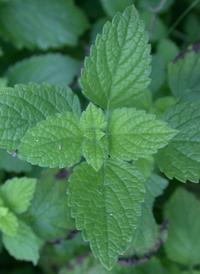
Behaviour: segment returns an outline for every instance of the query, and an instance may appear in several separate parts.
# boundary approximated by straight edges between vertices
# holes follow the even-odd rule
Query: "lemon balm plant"
[[[138,227],[142,231],[145,227],[145,220],[149,220],[152,226],[157,230],[153,217],[149,212],[152,208],[155,197],[162,193],[167,184],[166,180],[156,175],[150,178],[144,171],[144,164],[153,159],[151,155],[155,155],[159,168],[170,179],[175,178],[183,182],[190,181],[197,184],[200,176],[200,128],[200,103],[186,102],[181,98],[189,88],[195,90],[196,78],[186,79],[184,89],[180,85],[180,77],[185,77],[181,73],[182,61],[173,64],[169,67],[170,83],[175,98],[170,107],[165,108],[165,114],[160,118],[157,111],[156,106],[148,113],[135,107],[137,99],[144,95],[151,81],[150,77],[151,69],[151,48],[148,43],[149,37],[144,24],[135,8],[132,4],[122,13],[117,13],[112,20],[104,25],[102,34],[97,36],[95,45],[91,46],[90,56],[86,57],[80,80],[83,93],[90,101],[85,111],[81,111],[81,106],[78,98],[68,86],[62,87],[58,85],[29,83],[29,85],[18,84],[13,88],[4,88],[0,95],[1,116],[0,125],[0,145],[10,153],[29,163],[43,167],[57,168],[74,167],[74,171],[69,179],[68,196],[68,203],[71,208],[71,216],[76,219],[76,229],[82,230],[83,238],[90,243],[91,249],[95,257],[100,259],[101,263],[109,270],[116,264],[119,255],[128,254],[133,236],[140,230],[134,230]],[[7,224],[12,219],[2,192],[2,206],[0,213],[0,227],[4,233],[8,233],[2,220],[8,215]],[[28,259],[14,254],[11,243],[15,234],[3,237],[3,242],[10,253],[20,259]],[[24,211],[28,210],[28,206],[33,195],[29,194],[31,198],[27,202]],[[35,248],[39,250],[41,242],[37,239],[38,244]],[[165,106],[167,99],[159,103]],[[23,231],[23,224],[17,224]],[[16,216],[12,215],[13,223]],[[26,214],[21,217],[26,219]]]

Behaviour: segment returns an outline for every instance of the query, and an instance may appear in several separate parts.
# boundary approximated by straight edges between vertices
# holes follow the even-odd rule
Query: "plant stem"
[[[171,33],[183,19],[196,5],[200,2],[200,0],[197,0],[195,1],[182,13],[170,28],[168,31],[166,36],[169,36]]]

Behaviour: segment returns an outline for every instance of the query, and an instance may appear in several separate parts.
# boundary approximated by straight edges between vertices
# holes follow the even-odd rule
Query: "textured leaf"
[[[200,88],[199,90],[195,90],[187,92],[185,95],[183,95],[179,101],[180,102],[188,102],[186,101],[193,102],[200,102]]]
[[[176,63],[170,63],[168,67],[168,71],[169,83],[172,93],[175,97],[180,97],[186,94],[187,92],[195,90],[200,90],[200,54],[198,54],[193,51],[186,53],[183,59],[179,59]]]
[[[110,159],[108,159],[102,168],[97,172],[85,162],[77,166],[70,178],[71,183],[68,189],[69,197],[69,205],[72,206],[72,217],[76,217],[76,225],[78,230],[83,230],[84,239],[90,241],[91,247],[95,257],[99,257],[101,262],[107,269],[111,269],[116,262],[119,254],[123,254],[126,248],[126,242],[131,242],[132,231],[137,225],[137,218],[141,213],[141,208],[140,204],[143,200],[143,195],[144,189],[143,182],[144,180],[142,176],[135,167],[130,164]]]
[[[168,238],[166,242],[165,247],[167,254],[170,260],[189,266],[196,265],[200,263],[200,255],[199,251],[200,241],[199,235],[200,223],[199,215],[200,217],[200,202],[193,194],[188,192],[182,188],[178,188],[172,196],[169,201],[166,205],[165,212],[165,218],[167,218],[169,222]]]
[[[57,239],[62,237],[66,237],[66,229],[74,228],[74,223],[71,218],[70,209],[68,205],[68,197],[66,194],[68,184],[66,179],[60,180],[56,180],[55,175],[59,170],[49,170],[43,171],[42,176],[37,186],[36,192],[29,208],[27,212],[23,216],[26,221],[28,221],[32,228],[39,236],[45,240],[53,241]]]
[[[106,137],[104,137],[99,140],[95,140],[85,139],[83,143],[83,155],[86,159],[88,163],[89,164],[97,171],[99,170],[102,165],[108,154],[108,141]]]
[[[125,9],[126,8],[131,5],[136,1],[132,0],[122,0],[124,1],[118,0],[102,0],[99,2],[101,2],[104,9],[109,16],[112,17],[118,12],[123,12]]]
[[[6,206],[12,211],[19,214],[25,212],[28,208],[33,197],[36,188],[37,180],[35,179],[31,179],[24,177],[20,178],[15,178],[8,180],[1,186],[0,190],[0,194],[4,201]]]
[[[182,103],[180,104],[171,106],[165,113],[164,120],[169,123],[169,126],[175,129],[179,130],[179,132],[171,141],[168,146],[160,150],[156,156],[159,167],[165,174],[168,178],[172,179],[174,177],[183,182],[185,182],[188,180],[198,184],[200,176],[200,103]]]
[[[49,48],[59,48],[66,45],[75,46],[78,41],[78,36],[84,32],[89,27],[88,22],[85,16],[78,7],[75,6],[72,0],[42,0],[38,1],[32,0],[27,0],[22,2],[18,1],[11,1],[8,3],[2,3],[0,9],[0,34],[4,39],[12,42],[20,49],[24,47],[30,49],[39,48],[45,50]]]
[[[142,215],[139,217],[137,229],[133,231],[133,238],[131,242],[128,246],[124,256],[129,258],[134,255],[139,258],[144,257],[151,253],[157,245],[163,242],[163,238],[165,237],[165,232],[160,231],[155,219],[152,211],[153,209],[153,205],[155,198],[163,193],[163,189],[165,189],[169,181],[153,173],[150,178],[145,182],[146,191],[145,196],[145,201],[142,205]]]
[[[3,234],[3,243],[5,247],[11,256],[18,260],[32,261],[34,265],[36,265],[38,261],[39,257],[39,250],[41,246],[42,242],[41,241],[33,232],[31,228],[24,223],[23,222],[19,222],[19,227],[17,235],[13,237]]]
[[[69,112],[65,112],[52,116],[48,116],[46,120],[38,123],[36,127],[31,128],[21,141],[18,150],[18,156],[22,159],[27,161],[34,165],[44,166],[50,166],[51,168],[59,166],[60,168],[72,166],[80,161],[82,154],[82,149],[83,133],[79,126],[80,118],[78,114]]]
[[[13,86],[19,83],[25,84],[29,85],[29,82],[34,82],[39,84],[46,83],[53,84],[68,85],[72,83],[74,78],[78,73],[79,68],[82,62],[71,57],[66,55],[62,55],[58,53],[49,53],[45,55],[33,56],[27,59],[21,61],[10,67],[6,73],[6,77],[8,77],[8,86]]]
[[[0,230],[7,235],[11,236],[15,236],[17,234],[18,226],[18,221],[16,216],[11,212],[10,212],[8,208],[4,207],[0,207]]]
[[[147,44],[148,40],[148,35],[144,28],[144,24],[140,19],[137,11],[134,6],[129,6],[122,15],[119,13],[113,18],[112,23],[108,22],[105,25],[103,29],[103,34],[98,36],[95,45],[91,47],[90,57],[87,57],[85,61],[85,67],[82,71],[82,77],[80,81],[83,88],[84,95],[100,106],[107,110],[126,105],[130,105],[131,101],[139,97],[150,82],[149,75],[151,70],[149,64],[151,59],[150,54],[150,45]]]
[[[156,153],[158,149],[166,145],[167,145],[169,139],[170,139],[178,132],[171,128],[167,127],[165,123],[159,120],[155,120],[156,116],[150,114],[146,114],[144,110],[138,110],[130,108],[115,109],[109,117],[108,131],[109,145],[109,152],[110,156],[120,160],[136,160],[140,157],[146,157],[151,154]]]
[[[0,168],[8,172],[13,172],[18,173],[25,172],[29,172],[32,170],[32,166],[28,163],[24,161],[22,161],[16,157],[13,157],[11,154],[7,153],[5,149],[0,149]]]
[[[102,110],[102,109],[96,107],[94,104],[90,103],[86,110],[86,111],[83,112],[82,115],[80,124],[83,129],[85,130],[92,129],[90,128],[94,129],[98,128],[104,130],[107,124],[106,117]]]
[[[1,94],[0,99],[0,109],[1,113],[0,128],[0,143],[1,147],[7,148],[9,152],[13,153],[19,145],[22,138],[30,127],[34,127],[36,123],[40,121],[45,120],[47,116],[62,112],[69,111],[76,112],[80,114],[80,105],[78,97],[72,92],[70,88],[57,85],[42,84],[41,86],[36,84],[30,83],[29,86],[21,85],[16,85],[14,89],[10,88],[6,88]]]

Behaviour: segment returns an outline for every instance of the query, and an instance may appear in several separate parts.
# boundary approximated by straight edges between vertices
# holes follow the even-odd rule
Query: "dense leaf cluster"
[[[192,37],[191,26],[198,23],[199,5],[197,0],[193,12],[184,19],[183,34],[175,29],[176,23],[170,28],[164,22],[170,22],[170,10],[177,11],[177,3],[172,0],[165,1],[153,0],[98,0],[92,1],[54,0],[0,0],[0,119],[0,235],[0,257],[12,260],[3,248],[15,259],[33,262],[35,269],[24,263],[10,273],[46,273],[51,274],[84,273],[183,274],[200,272],[199,210],[200,148],[200,46],[196,45],[199,28]],[[183,1],[186,8],[192,3]],[[2,264],[3,272],[9,270]],[[177,36],[173,41],[168,37]]]

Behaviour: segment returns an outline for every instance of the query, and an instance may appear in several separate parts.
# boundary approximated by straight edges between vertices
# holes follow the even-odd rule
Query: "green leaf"
[[[164,38],[165,37],[167,32],[167,28],[166,26],[160,17],[157,15],[155,19],[154,28],[152,32],[152,12],[148,10],[146,10],[141,13],[141,18],[144,22],[147,30],[149,31],[150,39],[151,42],[157,42]]]
[[[68,189],[69,197],[69,205],[72,206],[72,217],[76,217],[76,225],[78,230],[83,230],[83,236],[85,240],[90,241],[92,251],[96,257],[100,258],[101,263],[109,270],[113,267],[117,260],[119,254],[123,254],[126,248],[126,243],[131,241],[132,235],[132,231],[137,225],[137,218],[141,213],[141,208],[140,204],[143,200],[144,187],[143,183],[144,179],[135,167],[130,164],[110,159],[104,162],[104,166],[97,172],[85,162],[75,167],[75,170],[69,179],[71,183]]]
[[[3,90],[7,85],[7,80],[8,82],[7,78],[0,78],[0,92],[4,91]]]
[[[192,266],[196,265],[200,263],[200,255],[199,251],[200,241],[199,235],[200,221],[199,217],[200,215],[200,201],[196,198],[194,194],[188,192],[182,188],[178,188],[172,196],[169,201],[166,205],[165,210],[165,218],[167,218],[169,222],[168,238],[166,242],[165,247],[167,254],[170,260],[180,263],[184,265]]]
[[[156,118],[161,118],[164,114],[165,112],[170,106],[175,104],[176,102],[175,98],[171,96],[168,96],[160,98],[155,102],[154,107],[151,108],[151,113],[155,114],[158,117]]]
[[[58,53],[49,53],[44,55],[34,56],[23,60],[10,67],[5,74],[8,79],[8,86],[13,86],[19,83],[25,84],[29,85],[29,82],[34,82],[40,84],[44,83],[43,82],[51,84],[59,84],[63,86],[71,84],[73,82],[74,78],[78,73],[81,62],[67,55],[62,55]]]
[[[157,54],[154,54],[152,60],[151,66],[152,64],[152,71],[150,76],[152,80],[149,86],[149,89],[153,92],[151,93],[156,94],[164,83],[166,76],[165,68],[165,64],[164,59]]]
[[[145,179],[149,178],[154,169],[155,163],[154,157],[151,155],[150,155],[146,158],[140,158],[136,161],[134,161],[134,164],[138,169],[144,177]]]
[[[131,5],[136,1],[132,0],[122,0],[124,1],[118,0],[100,0],[105,11],[110,17],[112,17],[118,12],[122,12],[129,6]]]
[[[29,172],[32,170],[32,166],[28,163],[24,161],[22,161],[16,157],[13,157],[11,154],[7,153],[5,149],[0,149],[0,168],[8,172],[13,172],[18,173],[25,172]]]
[[[37,181],[36,179],[32,179],[24,177],[20,178],[15,178],[8,180],[1,186],[0,190],[0,194],[4,201],[6,206],[12,211],[19,214],[25,212],[28,208],[35,192]]]
[[[123,257],[130,257],[134,255],[139,258],[144,257],[148,254],[152,254],[150,253],[165,240],[166,231],[160,231],[153,214],[153,205],[155,198],[163,193],[163,189],[167,188],[168,181],[165,179],[153,173],[150,178],[145,182],[146,191],[145,196],[145,201],[142,205],[142,215],[139,217],[137,229],[133,231],[133,238],[131,242],[128,246],[126,251]]]
[[[173,129],[166,126],[166,123],[159,120],[155,120],[156,116],[149,114],[142,110],[138,110],[131,108],[123,108],[114,110],[109,117],[109,122],[107,132],[108,132],[109,146],[109,152],[110,156],[120,160],[136,160],[140,157],[144,158],[151,154],[156,153],[158,149],[166,145],[167,145],[169,139],[170,139],[178,132]]]
[[[23,216],[24,220],[26,220],[30,224],[32,228],[39,236],[45,240],[53,241],[59,238],[66,237],[66,229],[74,228],[74,223],[71,218],[70,209],[68,205],[68,197],[66,194],[68,183],[66,179],[60,180],[56,180],[55,175],[60,170],[51,170],[47,169],[49,170],[43,171],[41,179],[39,181],[34,197],[28,210]]]
[[[82,115],[80,123],[81,127],[85,130],[95,129],[97,128],[103,130],[104,130],[107,124],[106,117],[102,110],[103,109],[98,108],[92,103],[90,103],[86,110],[86,111],[83,112]]]
[[[188,92],[196,90],[200,90],[200,54],[195,53],[194,51],[189,51],[191,52],[186,53],[183,59],[179,59],[176,63],[170,63],[168,67],[168,73],[169,83],[171,90],[172,94],[176,97],[180,97],[184,95]]]
[[[0,230],[5,234],[11,236],[15,236],[17,234],[18,226],[18,221],[16,216],[11,212],[10,212],[8,208],[4,207],[0,207]]]
[[[179,102],[188,102],[186,101],[193,102],[200,102],[200,88],[199,90],[195,90],[187,92],[187,93],[180,98]]]
[[[177,45],[171,40],[164,38],[158,45],[157,52],[158,56],[162,57],[166,65],[176,57],[180,52],[180,51]]]
[[[20,49],[25,47],[31,50],[37,47],[43,50],[47,50],[49,48],[60,48],[66,45],[73,46],[77,44],[79,35],[81,35],[89,26],[88,22],[85,16],[79,8],[75,6],[72,0],[42,0],[38,1],[32,0],[27,0],[22,2],[18,1],[12,1],[8,3],[2,3],[0,7],[0,34],[5,40],[13,42],[16,47]]]
[[[138,109],[142,109],[147,111],[147,113],[152,105],[152,94],[150,90],[148,89],[145,90],[145,91],[136,101],[132,102],[131,106],[136,108]]]
[[[58,85],[50,85],[44,83],[41,85],[30,83],[29,86],[21,85],[17,85],[13,88],[7,88],[1,93],[0,100],[0,109],[1,113],[0,128],[0,144],[2,148],[7,148],[10,153],[13,153],[19,145],[21,140],[26,133],[29,128],[36,126],[37,122],[45,120],[47,116],[62,112],[68,111],[80,113],[80,105],[78,97],[73,93],[69,87],[62,87]]]
[[[80,81],[83,88],[84,95],[103,108],[107,110],[122,106],[129,105],[130,103],[141,95],[150,82],[149,76],[151,69],[149,65],[151,59],[150,52],[150,45],[147,44],[148,40],[148,35],[144,28],[144,23],[140,20],[139,15],[134,6],[129,6],[122,15],[119,13],[113,18],[112,23],[108,22],[104,26],[102,35],[98,35],[95,46],[91,47],[90,57],[85,58],[85,67],[82,71],[82,77]]]
[[[41,240],[34,234],[31,228],[24,223],[23,222],[19,222],[19,227],[17,235],[14,237],[3,234],[3,243],[5,247],[11,256],[18,260],[32,261],[34,265],[36,265],[38,261],[39,257],[39,250],[42,244]]]
[[[108,154],[108,141],[106,137],[104,137],[99,140],[95,140],[85,139],[83,143],[83,155],[86,159],[89,165],[90,164],[97,172],[101,167]]]
[[[31,128],[21,141],[21,143],[18,148],[18,155],[20,159],[26,160],[32,164],[41,166],[45,167],[48,166],[52,168],[58,166],[61,168],[68,167],[72,166],[80,161],[82,154],[82,149],[83,133],[79,125],[80,121],[80,117],[77,113],[66,112],[64,113],[59,113],[53,116],[48,116],[46,120],[38,123],[36,127]]]
[[[3,52],[0,46],[0,58],[3,54]]]
[[[165,113],[163,119],[168,122],[170,127],[178,130],[179,132],[171,141],[168,146],[160,150],[156,156],[157,160],[160,170],[164,172],[167,177],[171,179],[174,177],[180,181],[185,182],[188,180],[195,183],[199,183],[200,173],[200,103],[182,103],[177,105],[172,105]]]

